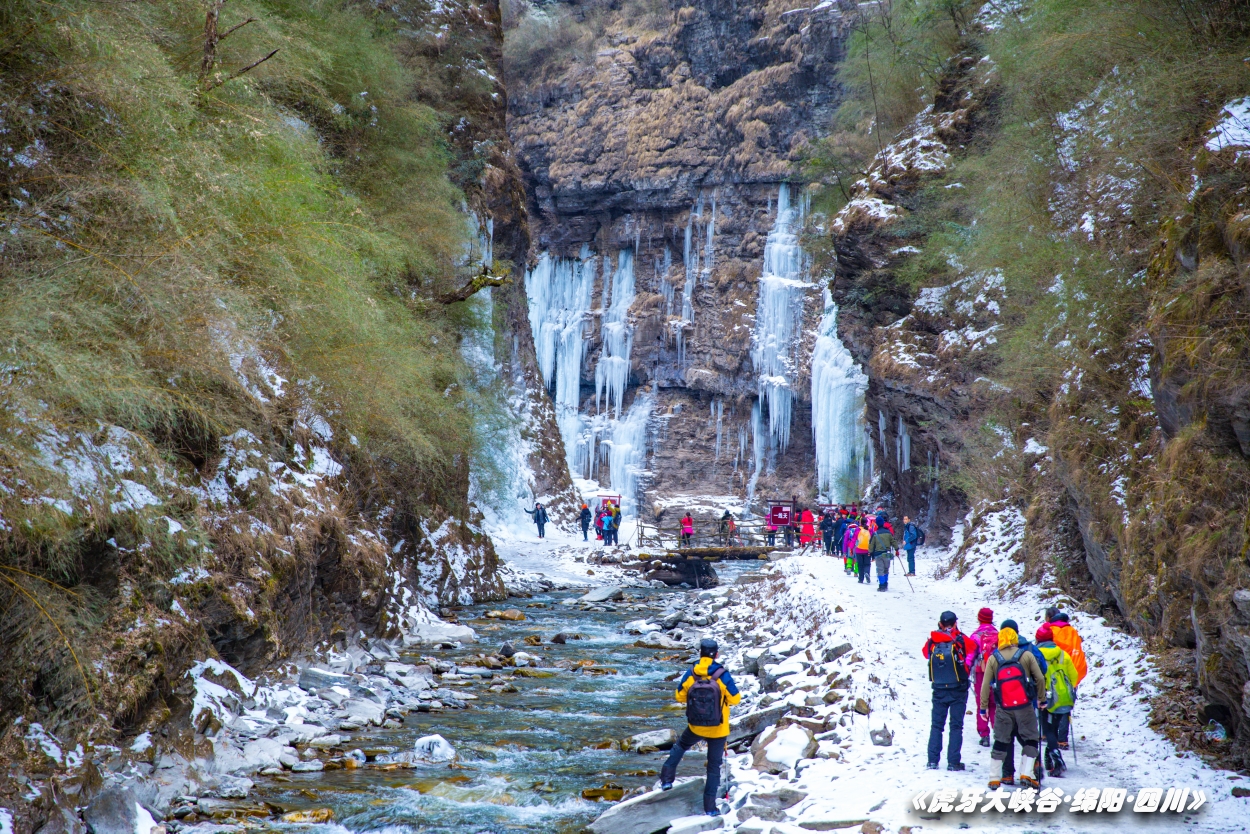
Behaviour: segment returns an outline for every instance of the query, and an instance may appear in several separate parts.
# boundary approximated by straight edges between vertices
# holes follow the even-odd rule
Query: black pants
[[[1042,733],[1046,743],[1046,752],[1052,752],[1058,749],[1059,742],[1067,740],[1069,729],[1069,713],[1062,713],[1058,714],[1040,710],[1039,717]]]
[[[537,522],[536,524],[539,538],[544,538],[545,534],[545,522]]]
[[[834,550],[833,545],[833,537],[832,533],[825,533],[823,536],[823,540],[824,550],[827,555],[832,555]]]
[[[858,568],[858,583],[871,583],[871,554],[866,552],[862,553],[856,553],[856,557]]]
[[[707,738],[696,735],[688,727],[683,732],[662,768],[660,777],[662,783],[670,783],[674,780],[678,766],[686,751],[699,741],[705,741],[707,745],[707,764],[704,797],[704,811],[717,811],[717,797],[719,789],[721,769],[724,756],[726,738]]]
[[[931,728],[927,751],[928,763],[937,765],[940,761],[944,728],[949,716],[950,734],[947,747],[947,765],[956,765],[961,763],[961,755],[964,719],[969,691],[965,686],[954,690],[934,690],[932,696]]]
[[[588,542],[588,536],[589,522],[584,522],[586,523],[582,523],[581,528],[583,532],[583,540]]]

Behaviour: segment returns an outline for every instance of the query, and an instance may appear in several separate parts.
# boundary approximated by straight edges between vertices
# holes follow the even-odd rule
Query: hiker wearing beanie
[[[1070,623],[1068,614],[1053,606],[1046,609],[1045,615],[1046,624],[1050,626],[1053,634],[1053,642],[1068,654],[1076,670],[1077,676],[1072,682],[1078,686],[1088,672],[1087,660],[1082,645],[1083,641],[1077,630]]]
[[[978,649],[977,644],[959,631],[956,614],[947,610],[940,615],[938,630],[932,631],[921,652],[929,664],[929,677],[932,683],[932,701],[931,728],[927,753],[928,769],[937,769],[940,762],[943,732],[949,715],[950,735],[947,750],[948,771],[962,771],[966,768],[961,761],[963,726],[970,683],[970,670],[975,662]]]
[[[991,759],[999,763],[999,775],[989,781],[990,788],[996,789],[1003,784],[1014,784],[1014,778],[1005,774],[1005,761],[1013,746],[1013,735],[1020,739],[1022,751],[1020,783],[1036,789],[1041,786],[1034,774],[1034,766],[1039,756],[1038,745],[1040,735],[1036,710],[1039,697],[1046,698],[1046,680],[1033,653],[1021,646],[1013,621],[1004,621],[998,636],[998,646],[987,661],[985,677],[979,695],[979,712],[988,719],[988,710],[992,698],[996,704]]]
[[[1017,632],[1017,642],[1020,648],[1029,652],[1036,660],[1043,676],[1046,677],[1048,673],[1048,663],[1045,657],[1038,647],[1022,634],[1015,620],[1011,619],[1005,619],[999,628],[1010,628]],[[1008,751],[1004,760],[1002,772],[1004,777],[1014,780],[1015,773],[1014,746]],[[1039,759],[1035,764],[1033,773],[1035,778],[1040,781],[1042,774],[1042,768]],[[1040,733],[1040,720],[1039,722],[1039,735]],[[989,725],[993,726],[992,720]]]
[[[682,677],[675,692],[675,699],[686,706],[687,726],[672,749],[660,773],[661,789],[666,791],[672,788],[678,766],[686,751],[700,740],[707,743],[707,765],[703,803],[705,813],[712,816],[719,815],[717,803],[721,767],[729,730],[730,708],[741,700],[741,695],[728,670],[717,662],[718,646],[715,640],[704,638],[700,643],[700,659]]]
[[[978,610],[978,627],[971,633],[971,638],[978,646],[979,659],[975,666],[975,692],[979,693],[984,685],[986,663],[993,651],[997,648],[998,630],[993,623],[993,611],[986,606]],[[996,713],[996,706],[992,700],[986,717],[978,711],[976,721],[981,747],[990,747],[990,735]]]
[[[1048,774],[1053,777],[1061,777],[1067,770],[1060,748],[1060,739],[1067,741],[1069,728],[1069,717],[1076,702],[1078,673],[1069,655],[1053,641],[1053,628],[1048,624],[1043,624],[1036,632],[1037,646],[1049,662],[1046,676],[1048,697],[1039,710],[1042,737],[1046,740],[1045,764]]]

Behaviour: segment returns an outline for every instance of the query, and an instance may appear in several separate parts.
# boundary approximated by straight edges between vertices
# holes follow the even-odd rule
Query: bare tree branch
[[[481,290],[492,287],[500,287],[508,285],[512,280],[508,274],[500,275],[492,275],[487,267],[483,264],[482,271],[469,282],[462,287],[454,291],[438,295],[434,300],[445,305],[464,301]]]
[[[219,35],[218,39],[218,43],[225,40],[227,37],[250,23],[257,22],[258,18],[248,18],[248,19],[232,27],[225,32]]]
[[[203,87],[203,91],[207,92],[212,90],[231,80],[234,80],[275,56],[280,49],[275,49],[263,57],[223,78],[219,77],[210,82],[207,82]]]

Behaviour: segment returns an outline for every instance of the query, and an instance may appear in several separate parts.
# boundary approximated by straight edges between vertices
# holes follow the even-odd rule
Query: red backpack
[[[1036,686],[1020,663],[1024,650],[1018,648],[1014,657],[1008,661],[996,648],[993,655],[999,665],[992,683],[992,689],[999,709],[1015,710],[1030,707],[1036,698]]]

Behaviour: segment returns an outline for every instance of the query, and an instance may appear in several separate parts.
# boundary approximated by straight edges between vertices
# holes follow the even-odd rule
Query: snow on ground
[[[887,830],[1021,830],[1061,832],[1138,826],[1143,815],[1131,809],[1142,788],[1189,788],[1185,814],[1170,813],[1155,826],[1217,832],[1244,830],[1250,811],[1228,792],[1237,775],[1211,768],[1194,755],[1180,752],[1147,725],[1155,673],[1141,641],[1114,629],[1101,618],[1080,612],[1061,594],[1022,581],[1023,567],[1012,560],[1022,544],[1023,518],[1013,509],[987,513],[970,532],[963,577],[943,571],[964,539],[959,531],[950,550],[921,549],[910,588],[895,562],[888,593],[844,575],[841,559],[788,555],[764,569],[764,580],[716,592],[733,600],[710,630],[718,639],[746,697],[735,713],[785,701],[809,714],[810,726],[824,724],[817,753],[777,776],[754,770],[750,753],[730,757],[734,781],[725,828],[744,832],[787,834],[831,829],[829,823],[872,820]],[[1059,788],[1059,807],[1051,813],[982,811],[990,772],[989,750],[978,745],[973,697],[969,699],[962,754],[966,772],[946,772],[945,744],[941,770],[926,770],[931,688],[920,650],[943,610],[955,610],[965,633],[974,630],[978,608],[992,607],[996,623],[1012,617],[1030,639],[1051,603],[1067,609],[1082,636],[1090,666],[1073,719],[1077,747],[1066,755],[1069,769],[1064,779],[1045,778],[1043,788]],[[515,529],[494,535],[509,589],[540,580],[558,587],[638,583],[636,576],[591,560],[606,554],[601,544],[548,527],[548,537],[541,541],[533,530]],[[1120,813],[1069,811],[1080,789],[1124,788],[1127,795]],[[952,804],[958,807],[968,791],[979,792],[975,812],[929,813],[935,790],[954,790]],[[785,787],[807,796],[781,813],[754,798]],[[765,754],[774,762],[793,760],[798,741],[791,732]],[[745,654],[759,658],[761,677],[742,673]],[[886,729],[893,733],[891,746],[875,746],[869,733]],[[853,650],[825,663],[826,653],[846,642]],[[872,708],[866,718],[852,708],[860,697]],[[1191,813],[1195,790],[1204,792],[1206,802]],[[779,680],[766,695],[760,682],[765,675]],[[837,696],[823,702],[831,683]]]
[[[837,735],[821,741],[817,756],[776,777],[754,770],[750,753],[730,759],[735,782],[725,827],[745,832],[788,834],[834,828],[823,823],[873,820],[892,833],[907,825],[928,830],[1026,830],[1063,832],[1139,826],[1143,814],[1133,812],[1134,798],[1143,788],[1189,788],[1188,811],[1196,789],[1205,792],[1206,804],[1191,814],[1168,813],[1155,830],[1185,830],[1226,832],[1245,829],[1250,811],[1228,792],[1237,775],[1213,769],[1191,754],[1177,752],[1171,743],[1147,726],[1155,673],[1140,641],[1110,627],[1103,619],[1068,608],[1091,664],[1073,718],[1077,749],[1065,755],[1070,769],[1063,779],[1044,778],[1043,787],[1061,789],[1059,808],[1052,813],[980,811],[987,803],[982,796],[973,813],[928,813],[936,789],[951,789],[957,806],[967,790],[988,792],[990,751],[978,745],[974,701],[970,698],[962,751],[966,772],[947,772],[944,754],[940,771],[926,770],[931,691],[920,650],[943,610],[955,611],[966,634],[976,627],[976,611],[984,605],[994,609],[995,624],[1012,617],[1031,639],[1047,604],[1071,605],[1062,596],[1022,581],[1022,567],[1010,559],[1019,546],[1024,521],[1014,509],[987,514],[972,532],[965,576],[936,577],[954,551],[921,550],[911,588],[895,563],[888,593],[844,575],[841,560],[814,555],[783,558],[765,571],[766,580],[738,586],[738,600],[721,612],[715,630],[747,697],[737,715],[759,704],[761,697],[757,678],[740,673],[742,655],[773,646],[759,662],[766,672],[783,678],[763,700],[804,706],[819,731],[821,721]],[[1069,811],[1081,788],[1125,788],[1129,797],[1120,813]],[[752,796],[787,786],[807,796],[780,814]],[[868,732],[886,727],[893,732],[892,746],[874,746]],[[831,662],[822,662],[826,651],[848,641],[854,649]],[[872,708],[867,718],[851,708],[862,697]],[[839,696],[831,706],[823,703],[831,682]],[[925,792],[921,810],[913,809],[913,799]],[[789,659],[766,667],[768,659]]]

